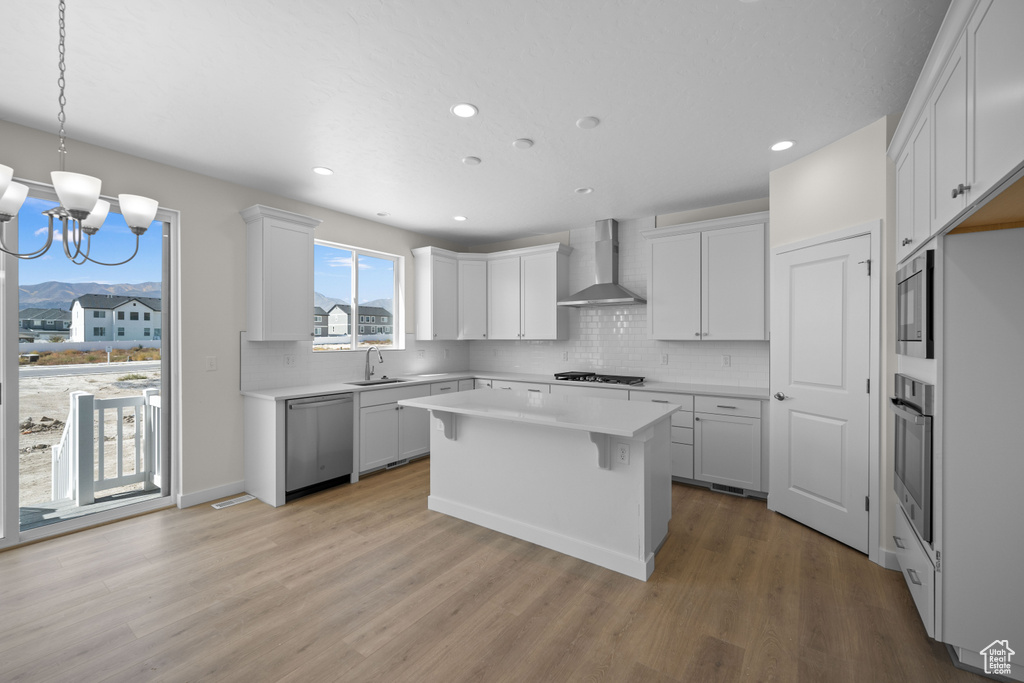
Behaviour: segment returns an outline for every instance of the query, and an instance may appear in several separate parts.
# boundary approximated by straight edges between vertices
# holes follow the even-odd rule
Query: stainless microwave
[[[896,271],[896,327],[897,333],[896,348],[897,354],[929,359],[934,358],[934,322],[933,318],[934,296],[934,250],[927,250]]]

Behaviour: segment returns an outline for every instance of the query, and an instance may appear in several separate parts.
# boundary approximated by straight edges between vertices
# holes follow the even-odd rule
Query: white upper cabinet
[[[648,323],[650,337],[663,340],[762,340],[767,338],[765,276],[767,212],[644,231],[643,235],[651,243],[648,278]]]
[[[966,211],[988,201],[1024,162],[1024,42],[1018,37],[1024,23],[1024,3],[1019,0],[973,0],[953,2],[890,145],[889,152],[897,167],[897,258],[906,259],[931,236],[955,225]],[[920,207],[927,206],[927,228]]]
[[[518,256],[491,259],[487,264],[487,337],[492,340],[522,339],[521,328],[521,306],[520,261]]]
[[[566,339],[568,335],[568,311],[563,307],[556,306],[559,298],[568,295],[568,269],[565,255],[556,250],[521,256],[521,279],[522,339],[543,340]]]
[[[1024,24],[1024,3],[1019,0],[982,0],[972,16],[967,29],[967,85],[970,96],[967,113],[968,130],[968,169],[975,198],[993,187],[1024,160],[1024,46],[1020,34]]]
[[[415,336],[417,340],[452,340],[458,337],[458,274],[456,253],[431,247],[413,249],[415,265],[416,290],[415,295],[416,317]]]
[[[962,37],[947,63],[940,77],[931,110],[933,129],[933,166],[934,186],[932,196],[931,232],[936,232],[951,221],[967,204],[972,193],[967,176],[967,89],[966,40]]]
[[[247,231],[247,334],[250,341],[292,341],[311,340],[313,336],[313,256],[314,230],[321,220],[261,205],[255,205],[241,212]]]
[[[458,339],[487,339],[487,263],[486,258],[459,253],[458,264]]]

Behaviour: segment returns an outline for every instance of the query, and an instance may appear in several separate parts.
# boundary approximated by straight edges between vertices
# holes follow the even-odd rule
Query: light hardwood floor
[[[274,509],[255,501],[216,511],[206,504],[185,510],[169,510],[0,553],[0,681],[414,681],[421,683],[459,681],[982,681],[952,667],[942,647],[926,637],[900,573],[883,570],[860,554],[765,508],[765,503],[674,484],[671,531],[647,583],[425,509],[430,461],[424,460]]]

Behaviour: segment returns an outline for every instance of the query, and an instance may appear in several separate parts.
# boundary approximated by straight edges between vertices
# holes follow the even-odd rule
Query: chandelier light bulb
[[[82,174],[63,171],[51,171],[51,178],[61,206],[73,214],[79,213],[86,214],[92,210],[99,198],[101,187],[101,179]]]
[[[97,232],[103,224],[109,212],[110,207],[110,203],[101,199],[96,202],[96,204],[86,219],[82,221],[81,226],[84,229],[90,229]]]
[[[118,197],[121,212],[127,224],[133,231],[138,230],[145,231],[154,220],[158,207],[158,201],[137,195],[121,194]]]

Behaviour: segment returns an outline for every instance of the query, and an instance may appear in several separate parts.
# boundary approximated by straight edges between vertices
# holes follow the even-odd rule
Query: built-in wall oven
[[[932,423],[934,411],[934,387],[899,373],[895,377],[895,396],[890,399],[890,407],[895,417],[895,428],[894,489],[908,518],[925,543],[932,543]]]
[[[934,358],[933,308],[934,268],[934,250],[927,250],[898,269],[896,278],[897,302],[897,331],[896,350],[898,354],[922,358]]]

